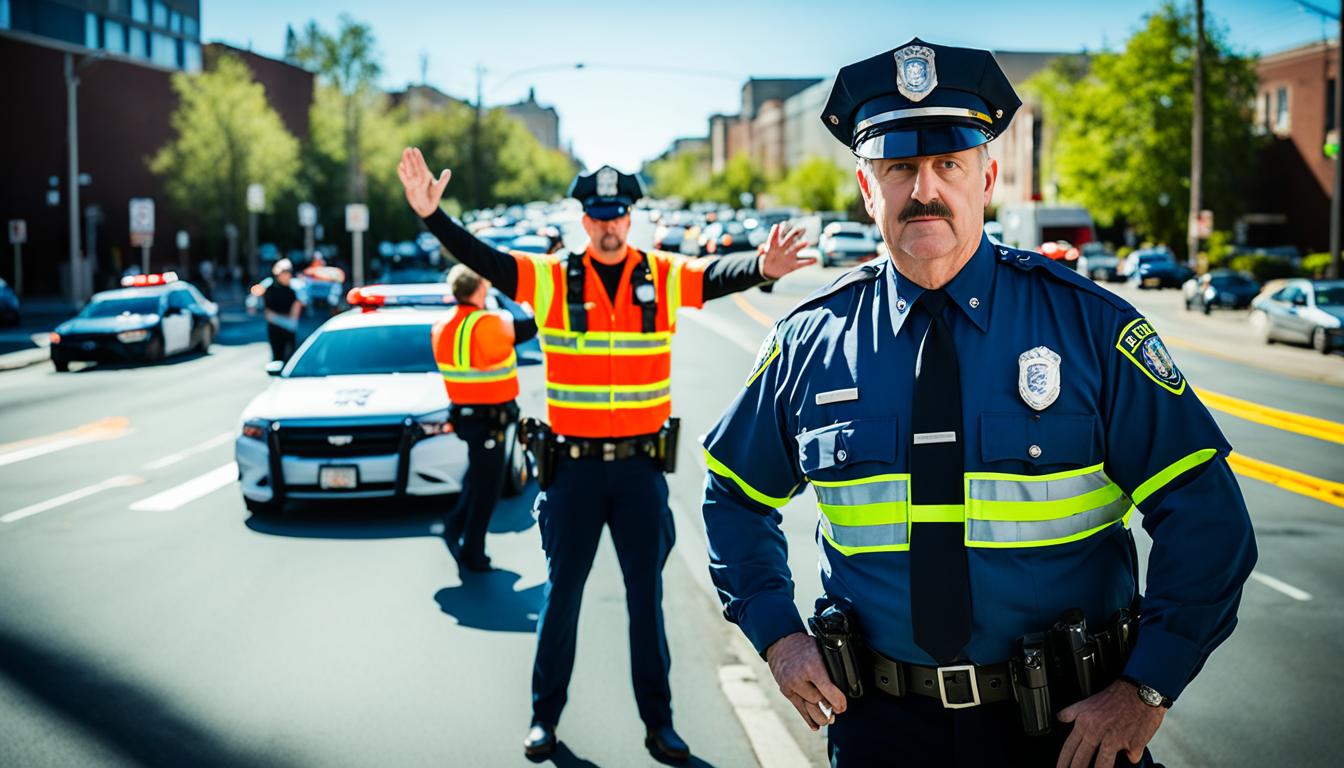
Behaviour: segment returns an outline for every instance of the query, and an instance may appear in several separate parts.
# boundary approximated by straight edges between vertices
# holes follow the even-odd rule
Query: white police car
[[[128,276],[122,279],[123,288],[96,293],[78,315],[58,325],[50,335],[50,356],[56,371],[66,372],[71,361],[138,362],[156,363],[171,355],[192,350],[207,351],[220,329],[217,305],[209,301],[191,284],[178,280],[174,272]]]
[[[448,315],[453,305],[446,285],[380,286],[353,289],[348,298],[354,309],[333,317],[313,332],[282,369],[274,363],[268,370],[278,378],[246,406],[235,448],[242,494],[248,510],[259,516],[279,514],[287,501],[422,497],[460,492],[467,465],[467,449],[447,422],[449,400],[430,345],[432,324]],[[510,425],[505,443],[509,452],[504,494],[517,495],[528,480],[529,467],[516,439],[516,425]]]

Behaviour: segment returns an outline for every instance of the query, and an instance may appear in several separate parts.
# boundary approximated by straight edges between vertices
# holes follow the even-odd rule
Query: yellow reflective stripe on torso
[[[1000,473],[966,473],[966,544],[975,547],[1038,547],[1065,543],[1087,537],[1125,519],[1132,504],[1123,491],[1106,476],[1102,464],[1077,469],[1037,476]]]

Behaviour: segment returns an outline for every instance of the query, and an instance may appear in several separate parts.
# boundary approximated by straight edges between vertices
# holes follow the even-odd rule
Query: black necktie
[[[964,446],[959,369],[951,332],[943,314],[949,299],[943,290],[926,291],[917,303],[933,318],[920,348],[912,405],[912,436],[910,466],[910,504],[964,506]],[[964,544],[964,521],[914,522],[910,528],[911,608],[914,640],[940,664],[955,661],[970,638],[971,610],[966,548]]]

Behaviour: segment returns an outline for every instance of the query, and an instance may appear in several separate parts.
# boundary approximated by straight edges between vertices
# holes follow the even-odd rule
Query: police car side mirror
[[[1303,307],[1307,305],[1307,299],[1305,295],[1300,294],[1293,297],[1293,305],[1299,307]]]
[[[266,371],[269,376],[278,376],[282,370],[285,364],[284,361],[275,360],[266,364]]]

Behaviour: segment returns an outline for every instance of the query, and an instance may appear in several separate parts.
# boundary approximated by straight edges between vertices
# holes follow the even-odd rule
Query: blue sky
[[[776,1],[649,3],[644,2],[499,0],[383,0],[377,3],[307,0],[202,2],[202,36],[277,57],[282,53],[287,23],[299,29],[311,20],[333,32],[343,12],[372,26],[381,56],[384,88],[399,88],[421,79],[421,56],[428,55],[427,82],[455,96],[474,97],[476,64],[485,66],[484,101],[489,106],[521,100],[535,86],[538,100],[559,110],[562,141],[572,141],[576,153],[592,167],[606,163],[629,170],[663,151],[676,136],[705,135],[708,114],[737,112],[742,81],[749,76],[827,76],[843,65],[896,46],[915,36],[934,42],[1002,50],[1070,50],[1118,48],[1160,0],[1113,3],[1078,0],[1051,2],[884,2],[853,0],[844,3]],[[1227,29],[1233,45],[1247,52],[1271,52],[1333,34],[1337,26],[1303,10],[1295,0],[1206,0],[1206,14]],[[1339,8],[1333,0],[1311,0],[1315,5]]]

